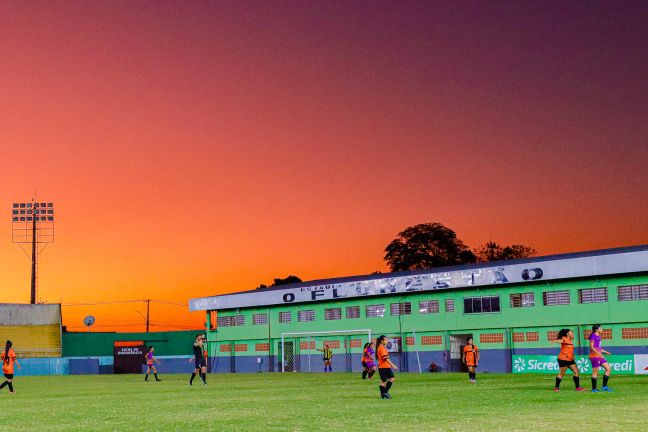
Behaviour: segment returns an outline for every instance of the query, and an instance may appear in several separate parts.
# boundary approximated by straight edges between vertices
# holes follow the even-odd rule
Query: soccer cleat
[[[592,393],[596,393],[601,392],[600,390],[596,389],[592,389],[591,391]]]
[[[554,387],[553,390],[555,392],[559,392],[560,390],[560,388],[556,387]]]
[[[585,388],[581,387],[576,387],[575,390],[578,391],[585,391]]]
[[[389,393],[385,393],[384,396],[384,398],[388,399],[392,399]]]
[[[156,383],[157,382],[163,381],[160,379],[156,379]]]
[[[471,378],[470,383],[476,383],[476,380],[472,379]]]
[[[614,391],[610,388],[606,386],[604,386],[603,388],[602,386],[602,391],[606,392],[610,392]]]

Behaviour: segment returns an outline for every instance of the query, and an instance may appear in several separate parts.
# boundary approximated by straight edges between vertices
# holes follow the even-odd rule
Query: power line
[[[149,301],[153,303],[171,305],[183,307],[187,307],[187,304],[178,303],[166,301],[141,299],[142,300],[134,300],[112,301],[99,302],[77,303],[66,303],[61,305],[66,307],[81,306],[86,306],[107,305],[116,304],[137,303],[141,303]]]

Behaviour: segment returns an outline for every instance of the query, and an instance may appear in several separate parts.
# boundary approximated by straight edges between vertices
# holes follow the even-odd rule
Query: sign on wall
[[[512,358],[512,373],[519,373],[557,374],[559,368],[556,356],[544,355],[514,355]],[[635,357],[645,357],[648,361],[648,356],[632,355],[612,355],[606,357],[613,374],[635,374]],[[587,356],[576,356],[576,364],[580,373],[587,374],[591,374],[591,363]]]
[[[544,281],[648,271],[648,246],[629,250],[593,252],[584,256],[578,254],[540,258],[514,264],[504,264],[492,263],[465,267],[455,270],[420,272],[397,276],[387,274],[383,277],[370,277],[348,281],[333,279],[323,284],[310,284],[306,283],[281,289],[256,290],[190,300],[190,310],[216,310],[341,299],[405,293],[500,285],[538,281]]]
[[[648,374],[648,354],[642,354],[640,355],[635,355],[635,374]]]

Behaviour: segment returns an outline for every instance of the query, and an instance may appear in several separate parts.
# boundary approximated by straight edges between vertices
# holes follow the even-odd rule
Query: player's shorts
[[[154,366],[154,364],[152,363],[147,363],[147,368],[153,368]]]
[[[366,362],[366,367],[369,368],[373,368],[375,367],[375,363],[372,361],[368,362]]]
[[[367,363],[364,361],[361,362],[364,369],[365,368],[367,367]]]
[[[589,357],[590,363],[591,361],[592,368],[597,368],[601,366],[605,363],[607,363],[607,361],[605,358],[601,357]]]
[[[323,361],[326,362],[330,362],[331,360],[331,358],[324,358]]]
[[[378,370],[381,381],[385,382],[386,381],[391,378],[395,378],[394,371],[390,368],[379,368]]]
[[[201,367],[206,367],[206,363],[205,359],[201,357],[202,358],[195,358],[195,368],[198,369],[203,368]]]
[[[5,378],[9,379],[13,379],[14,375],[13,373],[9,374],[10,373],[6,373],[4,374]]]
[[[566,360],[558,359],[558,364],[560,368],[567,367],[569,367],[576,364],[574,360]]]

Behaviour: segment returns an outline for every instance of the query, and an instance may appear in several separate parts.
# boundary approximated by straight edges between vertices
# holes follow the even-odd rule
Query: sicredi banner
[[[642,354],[640,355],[635,355],[635,374],[648,374],[648,354]]]
[[[542,355],[514,355],[512,358],[512,373],[525,373],[554,374],[558,372],[559,368],[556,356]],[[635,374],[635,359],[636,355],[613,355],[605,357],[610,365],[613,373],[618,374]],[[575,361],[580,373],[587,374],[591,374],[591,363],[587,356],[576,356]],[[648,362],[648,356],[640,356],[645,357]]]

